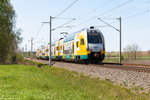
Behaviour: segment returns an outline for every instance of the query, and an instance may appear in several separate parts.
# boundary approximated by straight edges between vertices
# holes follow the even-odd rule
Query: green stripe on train
[[[75,59],[76,57],[80,57],[80,59],[88,59],[88,55],[75,55]]]
[[[65,59],[73,59],[72,57],[74,56],[74,59],[75,59],[79,57],[81,58],[79,59],[88,59],[88,55],[65,55],[64,58]],[[55,59],[57,57],[63,57],[61,56],[51,56],[52,59]],[[49,58],[49,56],[39,56],[44,59],[46,58]]]
[[[78,57],[80,57],[80,59],[88,59],[88,55],[70,55],[66,55],[65,54],[64,59],[73,59],[72,57],[74,56],[74,59],[76,59]]]
[[[72,59],[72,55],[66,55],[65,54],[64,59]]]

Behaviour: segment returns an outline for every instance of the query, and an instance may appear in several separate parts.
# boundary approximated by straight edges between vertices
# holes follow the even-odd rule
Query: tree
[[[0,64],[10,63],[12,57],[15,56],[18,46],[18,44],[21,40],[20,35],[20,31],[17,30],[17,31],[14,30],[15,26],[14,27],[15,23],[15,12],[12,5],[10,4],[10,0],[0,0]]]
[[[136,59],[138,54],[140,53],[140,50],[138,45],[136,44],[132,44],[132,50],[134,59]]]
[[[124,47],[125,56],[126,54],[129,59],[131,57],[131,53],[132,49],[130,45],[128,45],[125,49]]]
[[[125,49],[124,47],[124,52],[125,52],[128,58],[132,58],[136,59],[138,54],[139,54],[140,49],[138,45],[136,44],[131,44],[133,45],[128,45]]]

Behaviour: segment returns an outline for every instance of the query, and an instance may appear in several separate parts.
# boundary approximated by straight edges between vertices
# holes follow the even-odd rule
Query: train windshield
[[[102,39],[100,33],[95,30],[90,30],[92,31],[88,32],[88,43],[102,43]]]

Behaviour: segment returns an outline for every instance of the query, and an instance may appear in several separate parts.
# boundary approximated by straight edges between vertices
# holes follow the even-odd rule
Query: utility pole
[[[52,26],[52,18],[54,17],[50,16],[50,21],[48,22],[42,22],[44,23],[48,23],[50,27],[49,38],[49,65],[51,68],[51,38]]]
[[[52,29],[51,26],[52,20],[52,16],[50,16],[50,23],[49,21],[50,31],[49,42],[50,42],[49,45],[50,50],[49,51],[49,65],[51,68],[51,33]]]
[[[122,40],[121,36],[122,38],[121,33],[121,26],[122,28],[121,23],[121,17],[118,17],[120,18],[116,18],[119,20],[120,24],[120,28],[118,29],[111,25],[99,18],[98,19],[104,23],[111,27],[119,32],[120,39],[119,40],[119,63],[121,63],[121,62],[122,58],[121,60],[122,54],[121,50],[122,46],[121,48],[122,44],[121,46],[122,41],[121,38]]]
[[[51,34],[52,36],[52,31],[56,29],[61,27],[61,26],[65,26],[64,25],[69,23],[73,21],[74,19],[75,21],[74,17],[72,20],[56,28],[52,29],[52,19],[56,19],[56,17],[54,17],[50,16],[50,21],[48,22],[43,22],[41,23],[45,23],[49,24],[50,28],[49,41],[49,49],[50,47],[49,52],[49,65],[51,68],[51,36],[52,38]],[[63,17],[62,19],[64,19]],[[66,17],[65,19],[67,19]],[[68,19],[70,19],[69,17]]]
[[[122,41],[122,37],[121,30],[122,32],[121,27],[121,17],[119,17],[120,27],[119,34],[120,32],[120,52],[119,57],[120,55],[119,59],[119,63],[121,63],[122,58],[122,54],[121,50],[122,46],[121,48],[122,44],[121,46]]]
[[[33,59],[33,38],[31,38],[31,62]]]

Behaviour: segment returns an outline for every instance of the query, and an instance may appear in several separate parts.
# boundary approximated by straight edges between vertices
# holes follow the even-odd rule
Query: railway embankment
[[[109,80],[100,80],[96,78],[91,78],[82,74],[73,71],[69,71],[65,69],[53,67],[44,66],[39,68],[33,65],[0,65],[0,99],[3,100],[11,100],[9,99],[18,100],[149,100],[150,94],[150,93],[143,93],[135,92],[135,89],[129,89],[122,87],[113,85],[113,83]]]
[[[90,64],[91,65],[79,64],[64,62],[54,62],[53,66],[60,67],[58,68],[63,68],[67,69],[71,71],[74,71],[88,75],[92,76],[90,77],[95,77],[99,78],[103,80],[103,79],[107,79],[113,82],[114,82],[114,84],[120,85],[131,88],[135,87],[140,88],[145,91],[145,90],[150,91],[150,73],[146,72],[141,72],[128,70],[124,70],[109,68],[105,68],[105,66],[103,65],[99,65],[97,66]],[[47,63],[48,65],[48,61],[38,60],[34,59],[35,62]]]

